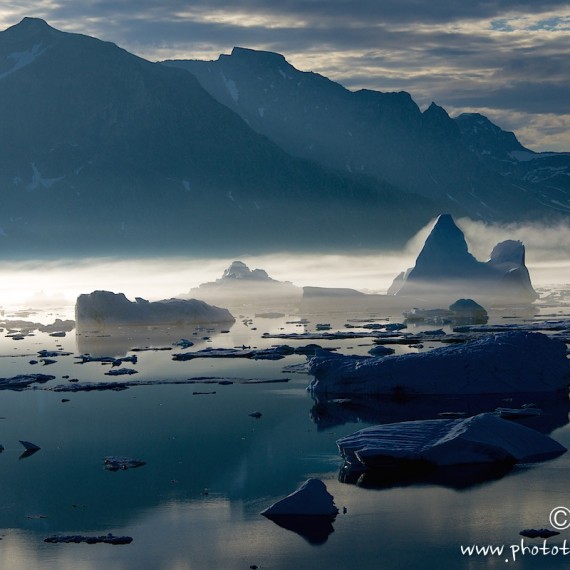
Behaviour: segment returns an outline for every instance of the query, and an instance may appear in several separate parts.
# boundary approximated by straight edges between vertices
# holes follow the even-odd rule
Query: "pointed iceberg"
[[[442,214],[437,219],[413,267],[397,276],[388,291],[390,295],[421,297],[441,297],[447,299],[467,296],[482,299],[490,299],[509,304],[534,301],[538,296],[532,286],[530,276],[525,264],[525,248],[521,241],[508,240],[496,245],[488,262],[480,262],[470,253],[463,233],[449,214]]]

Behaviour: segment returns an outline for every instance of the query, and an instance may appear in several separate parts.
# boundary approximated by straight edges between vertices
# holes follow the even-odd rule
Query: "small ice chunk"
[[[19,442],[23,445],[27,452],[28,451],[37,451],[41,449],[40,447],[35,444],[28,441],[23,440],[19,440]]]
[[[104,459],[105,468],[112,471],[125,470],[142,466],[147,462],[123,456],[106,456]]]

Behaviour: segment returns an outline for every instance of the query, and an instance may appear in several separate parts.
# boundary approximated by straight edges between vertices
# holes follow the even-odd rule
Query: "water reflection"
[[[33,455],[39,451],[39,449],[26,449],[19,457],[20,460],[23,459],[27,458]]]
[[[346,463],[339,470],[338,478],[340,482],[350,484],[369,489],[383,490],[411,486],[426,485],[436,485],[456,490],[465,490],[501,479],[508,474],[517,472],[510,463],[483,464],[475,464],[440,467],[424,462],[416,461],[405,466],[401,465],[395,465],[385,469],[368,470],[364,472],[356,470]]]
[[[96,328],[92,325],[78,325],[76,330],[77,348],[80,353],[95,356],[105,356],[109,355],[122,356],[135,349],[142,350],[172,350],[175,343],[182,339],[187,339],[192,342],[194,346],[202,345],[220,335],[224,331],[229,331],[234,323],[225,323],[218,325],[183,325],[161,326],[108,326]]]
[[[190,567],[247,568],[253,563],[266,568],[376,568],[380,554],[386,568],[456,567],[462,562],[455,551],[460,541],[515,536],[521,528],[547,524],[548,509],[568,502],[567,471],[570,455],[527,469],[506,466],[457,470],[433,470],[411,475],[379,473],[346,474],[336,479],[341,461],[335,443],[337,439],[365,425],[436,417],[443,412],[475,413],[532,402],[544,410],[543,415],[520,422],[546,433],[568,424],[569,402],[519,398],[506,403],[494,395],[486,401],[461,398],[422,398],[399,401],[361,397],[336,400],[311,400],[305,389],[309,378],[293,374],[289,384],[225,385],[209,396],[193,396],[193,386],[141,386],[128,391],[76,393],[63,405],[61,395],[41,389],[1,393],[2,443],[8,447],[0,457],[0,482],[7,498],[1,513],[2,567],[11,568],[186,568]],[[301,329],[284,321],[294,319],[289,315],[280,319],[256,317],[251,328],[239,320],[226,335],[217,327],[121,327],[117,330],[84,330],[57,340],[42,332],[18,342],[2,338],[6,377],[34,369],[28,359],[37,357],[37,350],[59,343],[73,354],[59,359],[47,369],[59,378],[77,375],[81,381],[101,380],[101,367],[95,364],[75,365],[77,353],[89,353],[95,356],[127,355],[133,348],[167,349],[138,354],[139,379],[176,379],[207,375],[247,378],[279,378],[285,362],[302,362],[297,354],[279,362],[236,360],[172,362],[171,353],[184,350],[172,344],[185,337],[193,341],[195,351],[212,340],[215,347],[245,345],[265,347],[276,341],[261,339],[262,332]],[[268,521],[258,513],[310,475],[325,479],[339,506],[347,505],[349,513],[317,526],[314,522]],[[47,550],[42,538],[55,532],[101,534],[111,532],[135,537],[132,545],[119,551],[114,547],[93,547],[87,562],[84,549],[57,547]],[[102,459],[111,453],[139,457],[148,463],[140,469],[108,473]],[[363,319],[369,315],[342,313],[337,306],[337,314],[301,315],[313,323],[328,322],[339,328],[352,316]],[[24,436],[41,445],[43,451],[27,461],[17,461],[21,449],[9,445]],[[329,341],[327,345],[352,353],[368,351],[351,341]],[[564,429],[555,437],[569,447],[569,429]],[[415,566],[409,559],[412,550],[422,553]],[[248,415],[256,409],[263,413],[257,421]],[[413,535],[418,548],[409,549],[409,535]],[[450,490],[464,491],[459,499]],[[40,513],[48,518],[25,518]],[[307,341],[290,341],[295,347]]]
[[[546,434],[569,423],[570,403],[567,399],[540,394],[519,394],[504,396],[497,395],[452,397],[454,396],[393,398],[378,396],[358,396],[352,395],[332,399],[312,394],[314,404],[310,411],[310,417],[320,430],[326,430],[349,423],[383,424],[415,420],[434,419],[455,414],[459,416],[470,416],[485,412],[492,412],[499,407],[520,408],[531,403],[542,411],[541,415],[517,419],[519,423]]]
[[[336,517],[334,516],[324,516],[314,515],[310,516],[304,515],[273,515],[263,514],[269,519],[282,528],[295,532],[305,539],[310,544],[316,546],[324,544],[328,539],[330,534],[334,533],[333,523]]]

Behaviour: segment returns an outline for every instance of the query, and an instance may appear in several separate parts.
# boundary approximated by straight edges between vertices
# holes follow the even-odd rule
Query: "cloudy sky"
[[[16,24],[23,16],[41,17],[57,29],[88,34],[111,42],[152,61],[170,58],[212,59],[236,46],[275,51],[284,54],[291,64],[302,70],[319,72],[351,89],[366,88],[384,91],[408,90],[422,109],[434,100],[453,116],[465,111],[481,112],[505,129],[514,131],[523,144],[535,150],[570,150],[570,1],[553,0],[247,0],[237,2],[218,0],[25,0],[17,2],[3,1],[0,7],[0,29]]]

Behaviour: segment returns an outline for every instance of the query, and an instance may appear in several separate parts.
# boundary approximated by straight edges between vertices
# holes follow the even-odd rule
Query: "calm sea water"
[[[48,386],[78,381],[104,381],[109,367],[96,363],[77,364],[77,354],[120,356],[137,354],[137,373],[126,380],[177,380],[205,376],[266,380],[288,378],[289,382],[227,385],[207,384],[135,386],[123,391],[59,393],[43,389],[0,391],[0,443],[6,448],[0,455],[0,568],[9,570],[50,569],[246,569],[255,566],[265,569],[561,568],[570,561],[570,556],[528,552],[513,559],[511,547],[521,546],[521,529],[549,527],[549,511],[558,506],[570,507],[570,452],[547,463],[519,466],[507,473],[422,480],[339,480],[341,464],[335,440],[373,423],[428,417],[469,406],[458,400],[395,402],[355,402],[350,406],[317,404],[306,391],[309,377],[282,369],[305,362],[305,357],[293,355],[277,362],[227,359],[172,362],[172,354],[182,351],[171,344],[184,336],[195,341],[194,350],[207,347],[266,346],[281,342],[294,346],[315,342],[348,353],[365,353],[373,345],[370,339],[343,341],[278,341],[260,338],[263,332],[302,332],[324,322],[341,331],[349,319],[390,317],[393,322],[402,318],[382,310],[319,312],[288,307],[283,318],[254,317],[262,309],[239,307],[232,312],[241,316],[227,333],[217,329],[123,330],[121,335],[107,331],[71,332],[61,339],[36,331],[19,342],[3,335],[0,344],[1,377],[40,372],[57,376]],[[281,527],[258,513],[295,489],[309,477],[321,477],[341,511],[331,526],[317,533]],[[557,402],[536,425],[570,449],[567,403]],[[43,538],[55,534],[101,535],[109,533],[133,537],[131,545],[48,544]],[[147,462],[140,468],[115,472],[104,469],[103,458],[108,455],[127,455]],[[504,545],[503,555],[462,556],[461,545]],[[48,323],[71,315],[69,307],[27,315],[26,320]],[[30,364],[42,349],[70,351],[50,365]],[[34,441],[42,450],[25,458],[18,440]],[[562,546],[570,532],[563,531],[546,544]],[[131,352],[147,346],[174,350]],[[543,545],[541,539],[525,539],[525,546]],[[491,409],[502,402],[473,403]],[[263,413],[259,420],[248,415],[254,410]],[[397,352],[417,350],[400,344]],[[306,326],[290,322],[308,318]]]

